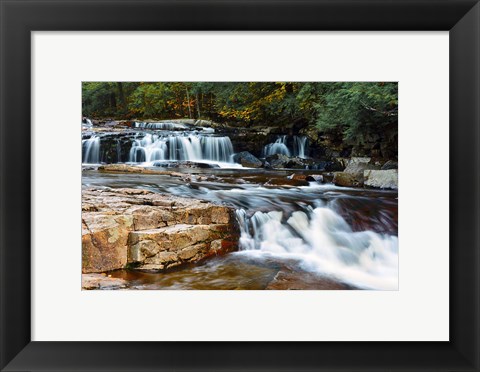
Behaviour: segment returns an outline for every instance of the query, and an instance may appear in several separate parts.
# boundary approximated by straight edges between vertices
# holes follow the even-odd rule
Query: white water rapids
[[[300,260],[305,270],[334,277],[341,281],[366,289],[398,290],[398,237],[369,231],[354,232],[343,218],[332,209],[325,207],[318,207],[314,209],[309,206],[308,213],[296,211],[284,222],[282,222],[283,212],[279,211],[273,211],[266,213],[258,211],[248,219],[245,210],[241,209],[236,211],[241,230],[240,245],[241,249],[252,253],[267,254]]]

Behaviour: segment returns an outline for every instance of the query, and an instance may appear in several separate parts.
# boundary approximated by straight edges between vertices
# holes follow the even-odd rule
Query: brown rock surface
[[[148,265],[147,269],[162,269],[179,265],[185,262],[193,262],[209,256],[235,250],[238,237],[238,227],[231,208],[217,205],[199,200],[155,193],[147,190],[135,189],[113,189],[87,188],[82,190],[82,269],[83,273],[100,272],[123,268],[129,263],[137,265]]]
[[[103,274],[82,274],[82,289],[86,290],[103,289],[117,289],[126,288],[127,282],[120,278],[113,278],[102,273]]]
[[[356,179],[354,175],[350,173],[342,172],[334,172],[333,183],[338,186],[349,187],[361,186],[361,184],[358,179]]]
[[[270,290],[338,290],[353,289],[350,286],[327,278],[317,276],[313,274],[302,272],[295,272],[287,269],[283,269],[278,272],[274,278],[265,289]]]
[[[188,262],[194,262],[206,257],[229,251],[230,249],[223,249],[222,243],[225,239],[227,248],[229,243],[236,241],[236,234],[232,234],[230,226],[226,224],[192,225],[182,224],[179,224],[157,229],[130,232],[129,245],[128,262],[144,268],[153,269],[164,269],[179,265]]]

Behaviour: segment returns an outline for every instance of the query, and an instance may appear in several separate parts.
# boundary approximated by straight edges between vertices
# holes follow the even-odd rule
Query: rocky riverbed
[[[396,160],[374,156],[352,156],[351,152],[331,148],[318,151],[319,141],[305,136],[282,135],[258,128],[244,132],[207,121],[129,122],[108,121],[84,130],[83,141],[82,214],[82,285],[85,289],[396,289],[398,285],[398,166]],[[255,131],[257,141],[250,141]]]

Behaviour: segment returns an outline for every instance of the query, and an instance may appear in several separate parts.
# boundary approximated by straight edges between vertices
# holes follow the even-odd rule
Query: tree
[[[299,123],[304,127],[316,128],[320,132],[331,132],[340,133],[346,141],[354,144],[363,142],[368,135],[378,133],[396,136],[398,121],[398,100],[397,83],[387,82],[378,83],[370,82],[237,82],[83,82],[82,96],[83,112],[85,116],[98,117],[133,118],[204,118],[244,126],[255,125],[281,126],[286,124]]]

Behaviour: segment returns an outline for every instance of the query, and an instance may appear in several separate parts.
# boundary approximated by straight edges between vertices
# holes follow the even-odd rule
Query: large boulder
[[[335,160],[319,161],[313,161],[311,162],[313,163],[308,165],[308,169],[331,172],[336,171],[342,171],[346,168],[345,167],[338,159],[333,159]]]
[[[366,170],[364,173],[364,178],[365,180],[364,185],[369,187],[387,189],[398,189],[398,170],[394,169],[390,169],[388,170]]]
[[[254,168],[259,168],[263,165],[261,161],[249,152],[247,151],[243,151],[234,155],[233,160],[238,163],[245,167]]]
[[[364,170],[379,169],[379,166],[370,163],[371,159],[367,157],[359,158],[360,157],[355,157],[350,159],[347,166],[343,172],[335,172],[333,182],[338,186],[354,187],[363,186],[364,182]]]
[[[233,209],[225,206],[212,204],[201,200],[164,195],[141,189],[109,189],[87,188],[82,190],[82,273],[101,272],[123,268],[133,263],[141,268],[144,264],[146,269],[162,269],[188,262],[193,262],[209,256],[236,249],[239,233]],[[165,263],[157,257],[154,261],[151,254],[154,244],[159,245],[158,252],[168,252],[175,247],[175,257],[171,256]],[[137,259],[140,255],[133,252],[144,252],[151,260]],[[144,241],[150,241],[151,243],[139,243]],[[165,241],[171,241],[170,246]]]
[[[305,169],[308,163],[308,161],[304,159],[296,157],[291,157],[281,154],[275,154],[267,157],[266,159],[270,166],[275,169]]]
[[[231,250],[234,246],[234,241],[225,239],[225,235],[230,233],[228,225],[217,224],[205,225],[195,225],[179,224],[158,229],[131,232],[129,246],[128,261],[135,266],[147,270],[160,270],[180,265],[184,263],[193,262],[214,255],[222,254]]]
[[[349,187],[357,187],[362,185],[362,184],[358,179],[357,180],[353,174],[344,172],[334,172],[333,183],[338,186]]]

